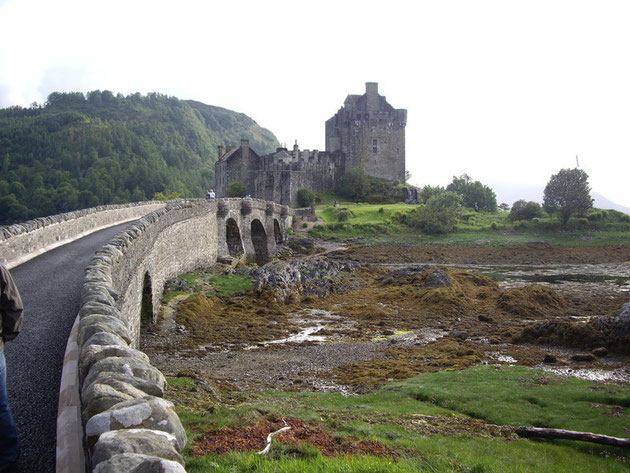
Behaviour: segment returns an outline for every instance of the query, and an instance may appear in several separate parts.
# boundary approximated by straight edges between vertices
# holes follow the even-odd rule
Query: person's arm
[[[2,316],[2,337],[4,341],[9,341],[14,339],[20,332],[22,321],[23,306],[21,298],[13,280],[8,270],[0,265],[0,280],[1,284],[0,303],[0,312]]]

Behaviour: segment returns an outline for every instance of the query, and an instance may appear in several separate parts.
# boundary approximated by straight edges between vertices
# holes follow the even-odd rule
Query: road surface
[[[19,431],[21,446],[20,473],[55,473],[56,421],[60,380],[66,342],[79,309],[80,289],[85,269],[95,252],[116,234],[133,224],[129,222],[99,231],[43,254],[12,269],[11,273],[20,292],[25,308],[22,332],[15,340],[5,345],[8,375],[8,393],[11,407]]]

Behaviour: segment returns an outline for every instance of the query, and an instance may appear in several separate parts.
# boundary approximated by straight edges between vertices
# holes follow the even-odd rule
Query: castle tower
[[[378,83],[367,82],[365,95],[349,95],[335,116],[326,121],[325,131],[326,135],[326,152],[343,151],[346,156],[345,164],[346,169],[362,167],[368,175],[395,180],[404,181],[405,175],[405,130],[407,115],[406,109],[395,109],[387,102],[385,97],[378,94]]]

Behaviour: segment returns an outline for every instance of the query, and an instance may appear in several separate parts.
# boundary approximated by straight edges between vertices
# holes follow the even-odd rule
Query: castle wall
[[[405,181],[405,129],[407,117],[407,111],[403,109],[394,109],[377,91],[377,83],[366,83],[366,93],[362,96],[350,95],[336,115],[326,122],[326,151],[343,151],[346,155],[346,165],[347,169],[362,167],[368,175],[394,180]]]
[[[259,157],[249,146],[248,140],[242,140],[240,149],[229,151],[216,163],[217,197],[225,197],[230,182],[241,181],[246,185],[247,193],[257,198],[269,200],[293,207],[297,206],[297,193],[303,187],[319,193],[331,191],[348,168],[363,168],[368,175],[405,182],[405,131],[407,111],[403,109],[394,109],[378,91],[378,83],[367,83],[365,95],[349,95],[336,115],[326,122],[326,152],[299,150],[296,142],[292,152],[280,147],[275,153]]]
[[[333,189],[337,179],[342,175],[343,163],[342,156],[338,153],[334,154],[315,151],[300,151],[295,148],[293,157],[286,152],[263,156],[259,162],[260,168],[251,172],[252,179],[253,195],[264,200],[269,200],[293,207],[298,206],[297,197],[299,189],[306,188],[318,192],[325,192]]]

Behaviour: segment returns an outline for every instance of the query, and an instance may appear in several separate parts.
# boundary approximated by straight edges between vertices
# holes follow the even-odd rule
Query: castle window
[[[373,139],[372,142],[372,150],[373,154],[376,154],[378,151],[378,143],[377,139]]]

